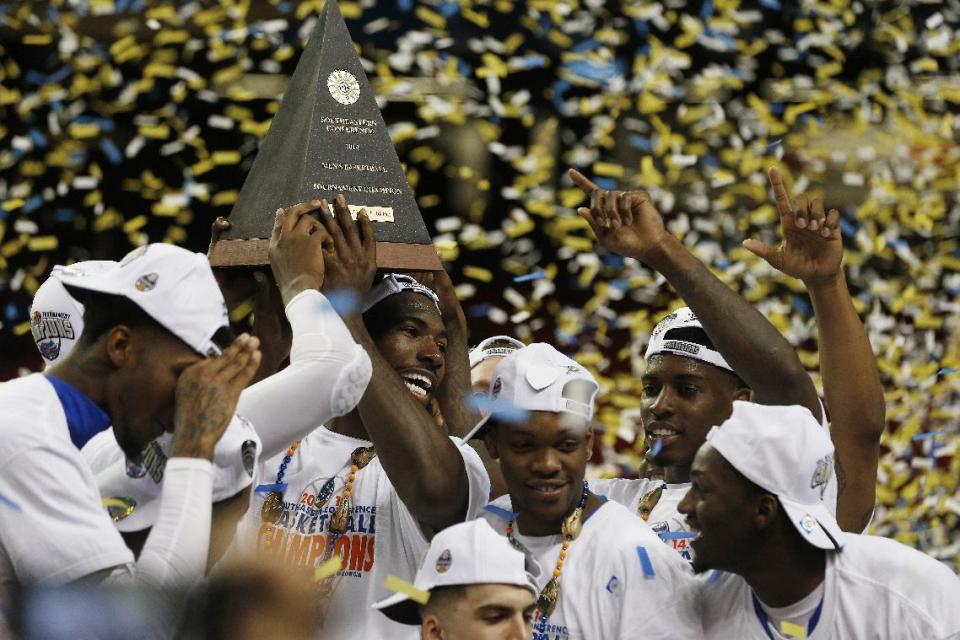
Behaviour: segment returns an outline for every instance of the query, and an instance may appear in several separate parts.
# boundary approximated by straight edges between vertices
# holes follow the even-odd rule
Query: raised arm
[[[838,522],[844,530],[859,533],[867,526],[875,504],[877,468],[880,450],[880,440],[885,424],[885,402],[874,355],[867,334],[853,305],[842,267],[843,250],[837,209],[826,212],[819,197],[810,201],[801,194],[792,206],[782,178],[776,169],[770,169],[769,176],[779,212],[783,240],[777,248],[752,239],[744,240],[744,247],[762,258],[779,271],[803,281],[811,297],[818,325],[820,364],[824,392],[831,419],[831,436],[837,452],[836,465],[838,484]]]
[[[382,356],[360,317],[356,316],[346,320],[355,340],[366,349],[372,362],[373,376],[357,408],[367,433],[375,446],[382,465],[399,497],[417,521],[435,531],[465,519],[469,500],[469,486],[464,462],[455,445],[437,425],[435,419],[412,395],[399,375]],[[321,216],[337,252],[358,256],[358,264],[342,266],[342,270],[375,269],[376,259],[373,232],[365,213],[359,214],[355,224],[341,196],[335,205],[335,217]],[[340,269],[328,269],[328,278],[344,277]]]
[[[634,258],[661,273],[696,315],[712,342],[753,393],[753,401],[763,404],[797,404],[807,407],[817,419],[821,419],[821,409],[814,385],[788,341],[753,307],[716,277],[667,230],[660,215],[645,191],[609,191],[600,188],[576,170],[569,170],[574,183],[590,196],[590,208],[582,207],[577,211],[589,224],[602,246],[619,255]]]
[[[442,315],[448,338],[447,349],[445,356],[445,374],[443,384],[439,387],[436,397],[449,435],[463,437],[480,421],[480,413],[471,409],[467,401],[472,394],[469,357],[468,329],[465,316],[456,295],[453,283],[445,270],[423,276],[422,281],[433,289],[439,297],[442,309]],[[483,463],[491,482],[491,499],[505,494],[507,489],[498,461],[492,458],[483,442],[478,439],[467,443],[474,449]]]
[[[290,444],[329,420],[354,410],[370,378],[371,368],[367,352],[355,342],[341,315],[346,317],[359,315],[357,310],[341,304],[338,310],[320,290],[331,291],[325,281],[326,263],[343,259],[334,252],[323,252],[323,246],[333,249],[332,240],[323,227],[311,214],[320,209],[321,202],[315,201],[294,206],[279,213],[271,241],[270,256],[272,269],[292,332],[289,367],[247,388],[241,395],[237,411],[254,425],[262,441],[261,457],[266,458],[281,452]],[[342,299],[349,290],[359,297],[361,289],[369,288],[369,281],[364,284],[364,274],[355,273],[348,279],[341,279],[334,283]]]

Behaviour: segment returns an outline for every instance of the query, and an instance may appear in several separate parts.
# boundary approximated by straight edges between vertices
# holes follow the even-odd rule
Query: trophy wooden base
[[[377,267],[381,269],[416,271],[437,271],[443,268],[436,250],[432,245],[389,242],[377,242]],[[257,266],[269,264],[268,251],[269,239],[252,238],[254,239],[220,240],[209,247],[208,258],[212,267],[240,267]]]

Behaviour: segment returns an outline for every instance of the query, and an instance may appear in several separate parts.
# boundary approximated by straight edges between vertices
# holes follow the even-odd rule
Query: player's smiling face
[[[694,553],[693,569],[697,573],[717,569],[736,572],[758,547],[759,539],[757,500],[758,495],[709,443],[705,443],[698,451],[691,468],[691,487],[678,505],[678,511],[685,516],[688,526],[699,535],[690,543]]]
[[[422,294],[406,291],[388,298],[368,311],[368,326],[372,326],[372,332],[379,352],[398,373],[411,393],[426,406],[444,379],[447,336],[439,311],[433,301]]]
[[[547,535],[559,532],[561,520],[575,509],[581,498],[583,481],[587,462],[592,452],[592,432],[586,420],[565,414],[534,410],[523,424],[499,423],[487,433],[485,441],[492,456],[498,459],[510,495],[513,509],[518,512],[523,533],[529,535]]]
[[[656,440],[662,442],[657,455],[652,457],[657,464],[665,467],[690,464],[711,427],[720,424],[729,417],[732,411],[732,402],[737,399],[748,399],[750,392],[735,385],[733,376],[710,364],[682,356],[670,354],[658,354],[649,358],[642,376],[641,417],[647,439],[652,451]]]

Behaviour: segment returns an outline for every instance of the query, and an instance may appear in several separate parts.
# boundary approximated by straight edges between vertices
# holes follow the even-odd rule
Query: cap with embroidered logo
[[[834,456],[834,447],[827,431],[813,416],[807,408],[799,406],[768,406],[735,400],[731,416],[724,423],[708,432],[706,441],[740,473],[752,482],[777,497],[791,523],[808,543],[821,549],[836,550],[841,548],[840,540],[841,532],[834,513],[824,502],[824,496],[831,478]]]
[[[489,400],[496,402],[490,414],[484,417],[464,439],[480,438],[489,420],[495,419],[498,413],[497,405],[512,409],[572,414],[588,420],[593,418],[593,401],[600,387],[594,378],[584,367],[546,343],[533,343],[510,353],[497,365],[491,384]]]
[[[733,369],[715,347],[691,309],[686,306],[669,314],[658,323],[651,334],[645,355],[645,360],[660,354],[678,355],[701,361],[735,373]]]
[[[49,366],[59,359],[65,358],[75,346],[84,328],[83,316],[84,306],[69,294],[57,276],[65,267],[61,265],[55,265],[50,276],[37,290],[30,308],[31,332],[38,349],[45,362]],[[98,273],[119,267],[116,261],[91,260],[78,262],[68,267],[74,270],[91,273]]]
[[[522,342],[512,337],[504,335],[497,335],[485,339],[469,351],[469,366],[472,369],[482,362],[495,357],[504,357],[516,350],[525,347]]]
[[[213,340],[214,334],[229,324],[226,304],[206,257],[169,244],[155,243],[133,250],[119,262],[117,267],[98,272],[67,266],[53,274],[65,287],[127,297],[158,323],[202,355],[212,357],[221,354],[221,349]]]
[[[538,593],[534,576],[530,572],[538,572],[537,567],[520,551],[514,548],[505,537],[495,532],[486,520],[478,519],[454,525],[441,531],[435,535],[416,574],[413,586],[419,590],[429,592],[437,587],[495,584],[511,585],[528,589],[535,598]],[[420,625],[420,612],[418,604],[406,593],[397,593],[372,605],[393,620],[405,624]]]

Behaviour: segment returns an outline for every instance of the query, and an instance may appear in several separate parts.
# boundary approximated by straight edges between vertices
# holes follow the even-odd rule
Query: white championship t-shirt
[[[64,411],[54,387],[43,375],[34,374],[0,384],[0,527],[0,608],[8,601],[9,591],[18,581],[66,583],[105,569],[134,562],[134,558],[102,505],[94,475],[71,440]]]
[[[274,485],[284,453],[258,464],[250,509],[241,520],[230,557],[254,551],[260,557],[299,567],[316,567],[338,553],[346,566],[337,575],[320,585],[317,593],[303,593],[304,606],[320,606],[324,620],[319,636],[326,638],[369,640],[419,638],[419,627],[394,623],[371,605],[390,595],[383,585],[387,577],[393,575],[412,583],[419,564],[429,545],[427,538],[394,489],[378,457],[356,473],[352,494],[351,514],[347,532],[336,537],[328,533],[329,521],[343,493],[353,451],[360,447],[369,447],[372,443],[337,434],[321,426],[304,438],[285,471],[283,482],[288,485],[283,499],[284,511],[278,523],[262,522],[261,511],[267,492],[256,491],[257,485]],[[469,487],[468,514],[476,513],[489,498],[489,479],[479,456],[459,439],[452,438],[465,462]],[[332,587],[332,596],[322,599],[318,594]]]
[[[692,563],[693,551],[689,544],[695,533],[691,532],[683,515],[678,512],[677,507],[690,487],[690,483],[669,484],[657,479],[613,479],[591,481],[590,485],[594,492],[626,507],[628,511],[640,518],[640,503],[643,497],[660,488],[661,493],[646,522],[662,541],[673,547],[682,559]]]
[[[632,640],[636,638],[664,639],[671,638],[695,639],[702,637],[696,606],[696,582],[688,565],[660,541],[647,524],[617,503],[608,501],[594,512],[584,523],[580,536],[570,545],[560,580],[560,597],[555,610],[541,629],[534,623],[533,640]],[[540,568],[537,584],[541,590],[551,579],[562,544],[562,535],[537,537],[525,536],[515,526],[514,536]],[[511,515],[510,496],[501,496],[480,513],[494,529],[504,535]]]
[[[942,563],[918,551],[886,538],[845,533],[841,535],[842,551],[828,552],[822,604],[816,624],[808,636],[813,640],[851,639],[862,640],[913,639],[931,640],[944,639],[960,632],[960,579]],[[766,640],[779,637],[769,623],[764,630],[763,616],[769,617],[769,607],[760,616],[751,589],[743,578],[733,574],[714,571],[698,581],[705,636],[714,639]]]

